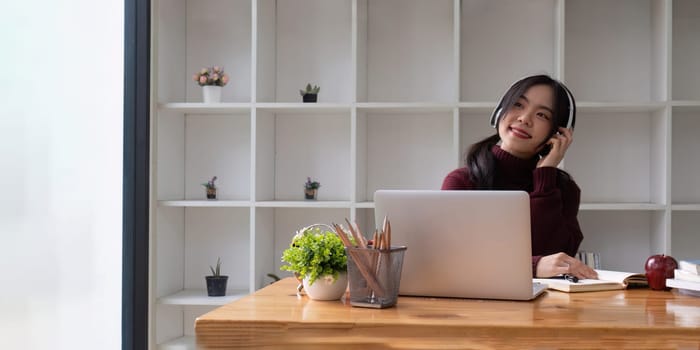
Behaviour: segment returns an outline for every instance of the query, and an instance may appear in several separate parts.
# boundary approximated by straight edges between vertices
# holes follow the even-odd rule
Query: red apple
[[[670,290],[670,288],[666,287],[666,278],[674,278],[674,270],[678,267],[678,263],[673,257],[661,254],[657,255],[653,255],[648,258],[645,264],[646,277],[649,285],[652,290]]]

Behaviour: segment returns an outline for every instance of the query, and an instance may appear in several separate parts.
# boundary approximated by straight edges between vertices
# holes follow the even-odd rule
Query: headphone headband
[[[568,100],[568,107],[569,113],[566,124],[566,128],[573,128],[575,121],[575,108],[572,95],[568,88],[563,84],[556,80],[554,80],[558,86],[562,88],[567,96]],[[490,123],[493,128],[496,128],[500,117],[503,112],[503,105],[507,92],[511,90],[518,82],[522,81],[522,79],[512,84],[506,91],[501,98],[495,108],[492,114],[490,119]]]

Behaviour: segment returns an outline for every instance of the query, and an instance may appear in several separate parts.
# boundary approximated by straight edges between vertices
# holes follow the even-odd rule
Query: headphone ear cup
[[[563,127],[573,129],[575,125],[576,117],[576,109],[574,100],[572,95],[570,91],[563,83],[559,82],[559,86],[562,88],[566,95],[568,102],[568,109],[569,113],[567,117],[566,124],[561,126]]]
[[[571,94],[569,90],[565,87],[569,101],[569,114],[567,122],[567,128],[572,129],[574,128],[576,120],[576,108],[575,103]]]
[[[494,111],[491,117],[490,122],[491,126],[494,128],[498,127],[497,126],[498,120],[502,111],[502,107],[500,107],[500,103],[499,105]]]
[[[493,128],[497,128],[497,125],[502,113],[504,112],[504,108],[503,106],[506,95],[509,90],[512,89],[512,85],[500,99],[497,104],[491,116],[490,123]]]

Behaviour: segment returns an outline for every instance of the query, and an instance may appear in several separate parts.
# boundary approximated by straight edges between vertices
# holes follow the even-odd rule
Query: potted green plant
[[[316,300],[337,300],[342,296],[347,287],[347,257],[343,242],[329,226],[316,224],[302,229],[294,236],[289,247],[283,252],[282,261],[285,265],[281,266],[281,270],[294,272],[295,276],[301,280],[304,289],[309,297]],[[326,226],[328,230],[321,230],[320,226]]]
[[[210,180],[204,183],[202,183],[202,186],[204,186],[206,190],[206,195],[207,199],[216,199],[217,189],[215,182],[217,180],[217,176],[212,176],[214,177]]]
[[[217,259],[216,267],[209,266],[212,273],[212,276],[205,276],[208,296],[226,296],[226,288],[227,284],[228,276],[222,276],[220,272],[220,268],[221,264],[220,258]]]
[[[218,66],[211,67],[205,67],[193,75],[193,79],[198,85],[203,87],[203,103],[217,103],[221,101],[221,93],[222,87],[226,85],[229,81],[229,76],[225,73],[223,68]]]
[[[313,87],[309,82],[304,89],[299,91],[303,99],[303,102],[307,103],[312,102],[317,102],[317,97],[320,90],[320,87],[315,85]]]
[[[321,185],[318,181],[314,181],[309,177],[307,177],[307,180],[304,184],[305,199],[310,200],[315,200],[316,198],[317,193],[318,189]]]

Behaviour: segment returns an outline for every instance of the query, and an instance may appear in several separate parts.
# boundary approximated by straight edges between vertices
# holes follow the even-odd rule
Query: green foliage
[[[317,228],[308,228],[295,236],[292,240],[290,247],[283,252],[282,260],[286,265],[281,266],[281,270],[295,272],[302,276],[309,276],[309,284],[313,284],[320,276],[327,275],[332,275],[334,280],[338,277],[338,273],[346,270],[347,266],[347,258],[343,243],[340,239],[334,232],[328,231],[322,232],[321,229]]]
[[[313,86],[309,83],[308,83],[305,88],[304,90],[299,90],[302,97],[303,96],[307,94],[318,94],[320,90],[320,87],[315,85],[312,87]]]
[[[202,183],[202,187],[203,186],[208,189],[216,189],[215,181],[217,180],[217,176],[213,176],[213,178],[207,182],[206,183]]]
[[[212,276],[217,277],[221,276],[220,275],[220,267],[221,263],[220,258],[217,258],[216,268],[215,266],[215,268],[211,266],[210,267],[211,273],[212,271]]]
[[[305,189],[309,190],[313,189],[317,189],[321,186],[320,182],[316,181],[314,181],[309,177],[307,177],[307,181],[304,184]]]

